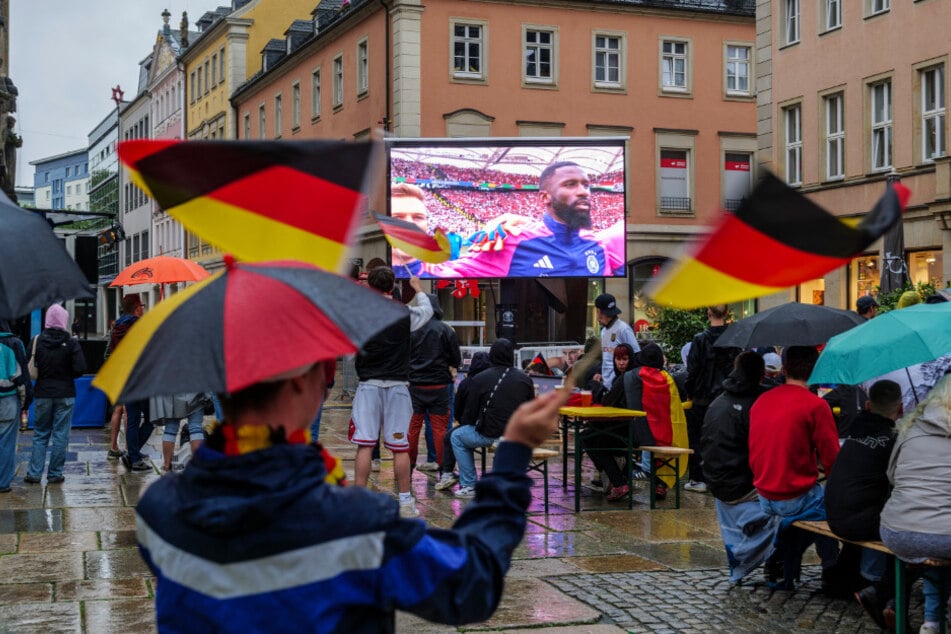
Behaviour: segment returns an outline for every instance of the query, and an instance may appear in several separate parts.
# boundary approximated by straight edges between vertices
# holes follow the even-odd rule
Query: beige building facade
[[[757,95],[758,160],[791,185],[796,186],[821,206],[843,217],[854,217],[870,210],[885,188],[887,178],[897,178],[913,192],[904,220],[904,253],[888,255],[880,242],[852,261],[851,265],[764,301],[768,305],[791,299],[853,309],[861,295],[876,295],[883,267],[906,268],[911,282],[927,282],[943,288],[951,279],[951,263],[943,256],[951,246],[951,163],[948,158],[947,75],[951,45],[946,28],[951,18],[951,4],[932,0],[857,0],[851,3],[840,0],[758,0],[757,9],[756,91]]]

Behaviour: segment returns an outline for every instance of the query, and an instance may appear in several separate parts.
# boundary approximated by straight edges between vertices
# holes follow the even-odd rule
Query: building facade
[[[903,220],[904,249],[899,253],[888,252],[880,241],[846,267],[768,299],[767,304],[795,299],[853,309],[859,296],[877,294],[883,268],[905,269],[911,281],[944,286],[951,280],[951,262],[942,256],[951,246],[951,161],[948,157],[947,77],[950,46],[945,27],[951,20],[951,4],[931,1],[865,0],[847,3],[842,1],[758,0],[757,9],[758,41],[756,79],[758,103],[759,160],[791,185],[797,187],[824,208],[844,217],[856,217],[870,210],[885,188],[887,178],[897,178],[913,192]]]
[[[84,148],[29,162],[34,168],[34,205],[41,209],[74,210],[88,210],[89,174],[87,156],[87,150]]]
[[[379,3],[362,0],[345,4],[324,0],[313,13],[313,34],[299,39],[292,23],[283,42],[273,42],[261,51],[263,69],[234,93],[240,139],[364,138],[380,126],[396,137],[565,137],[628,136],[627,279],[567,280],[561,293],[571,308],[562,315],[536,280],[518,281],[517,296],[537,298],[536,307],[522,306],[521,315],[548,313],[538,324],[520,323],[521,339],[581,339],[593,323],[591,301],[602,289],[616,294],[629,320],[650,319],[652,308],[640,290],[661,264],[702,232],[747,191],[755,173],[756,129],[752,75],[756,40],[753,2],[642,2],[512,1],[449,0],[425,4],[420,0],[393,0],[385,11]],[[386,255],[386,246],[374,224],[361,230],[360,254],[364,261]],[[491,332],[494,310],[483,303],[473,308],[461,300],[447,310],[450,319],[485,319]],[[372,195],[370,209],[385,212],[385,186]]]
[[[117,150],[119,138],[119,109],[128,102],[120,102],[93,130],[89,135],[88,151],[90,184],[89,197],[89,211],[106,214],[113,219],[104,218],[100,224],[102,228],[108,228],[118,220],[119,208],[119,166]],[[106,333],[113,315],[117,315],[119,304],[119,291],[108,286],[119,272],[119,242],[108,241],[100,244],[98,252],[99,281],[96,299],[96,332]]]

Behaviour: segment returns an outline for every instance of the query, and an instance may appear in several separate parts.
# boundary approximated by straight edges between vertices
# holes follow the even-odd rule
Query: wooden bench
[[[650,492],[650,506],[652,510],[657,508],[656,491],[655,483],[657,475],[672,475],[674,480],[675,500],[675,508],[680,509],[680,458],[694,453],[692,449],[669,446],[639,446],[640,451],[647,451],[651,453],[649,488]]]
[[[908,604],[908,599],[906,595],[906,575],[908,566],[943,567],[951,566],[951,561],[940,559],[930,559],[918,564],[909,564],[903,561],[881,541],[856,541],[843,538],[834,533],[830,528],[827,521],[811,521],[799,520],[792,523],[792,526],[806,531],[880,552],[894,557],[895,567],[896,594],[895,598],[896,620],[896,634],[903,634],[907,633],[908,620],[907,616]],[[945,631],[944,617],[946,612],[943,605],[940,611],[941,618],[940,631]]]
[[[533,449],[532,457],[527,469],[528,472],[536,472],[542,474],[544,495],[544,507],[546,516],[549,512],[549,491],[548,460],[559,455],[559,452],[541,447]],[[487,447],[473,448],[474,452],[481,454],[481,460],[482,474],[484,475],[487,469],[486,462],[488,453],[494,453],[497,445],[494,444]]]

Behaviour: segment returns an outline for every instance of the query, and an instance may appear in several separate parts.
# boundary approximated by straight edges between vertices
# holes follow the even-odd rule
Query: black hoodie
[[[489,354],[484,352],[476,352],[471,359],[467,376],[460,382],[456,390],[454,401],[454,414],[455,420],[461,421],[467,405],[472,380],[480,373],[490,367]]]
[[[715,498],[725,502],[736,502],[754,490],[753,475],[749,465],[749,410],[756,399],[764,391],[757,378],[747,376],[741,366],[733,370],[723,382],[724,391],[711,402],[704,418],[700,450],[703,458],[703,473],[710,491]]]
[[[518,406],[534,397],[534,386],[530,378],[521,370],[514,368],[514,345],[510,340],[502,338],[493,343],[489,353],[489,359],[492,366],[479,374],[471,380],[470,393],[465,410],[459,421],[463,424],[475,424],[480,434],[490,438],[497,438],[502,435],[509,418]]]
[[[58,328],[46,328],[37,338],[35,364],[38,370],[38,377],[34,390],[34,398],[71,398],[76,396],[74,379],[82,375],[86,369],[85,359],[78,341],[66,331]],[[28,358],[33,354],[32,346],[27,352]]]

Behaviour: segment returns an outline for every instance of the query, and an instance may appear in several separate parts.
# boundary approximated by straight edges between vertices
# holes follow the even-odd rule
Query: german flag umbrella
[[[129,169],[132,178],[186,229],[243,261],[265,261],[284,258],[308,262],[323,269],[342,272],[353,234],[365,206],[371,166],[379,144],[332,141],[174,141],[138,140],[121,143],[118,156]]]
[[[324,272],[309,264],[293,261],[238,263],[226,255],[226,269],[165,300],[135,323],[92,382],[114,402],[127,402],[151,397],[203,391],[234,392],[287,371],[355,352],[376,333],[409,314],[405,306],[337,275]]]

